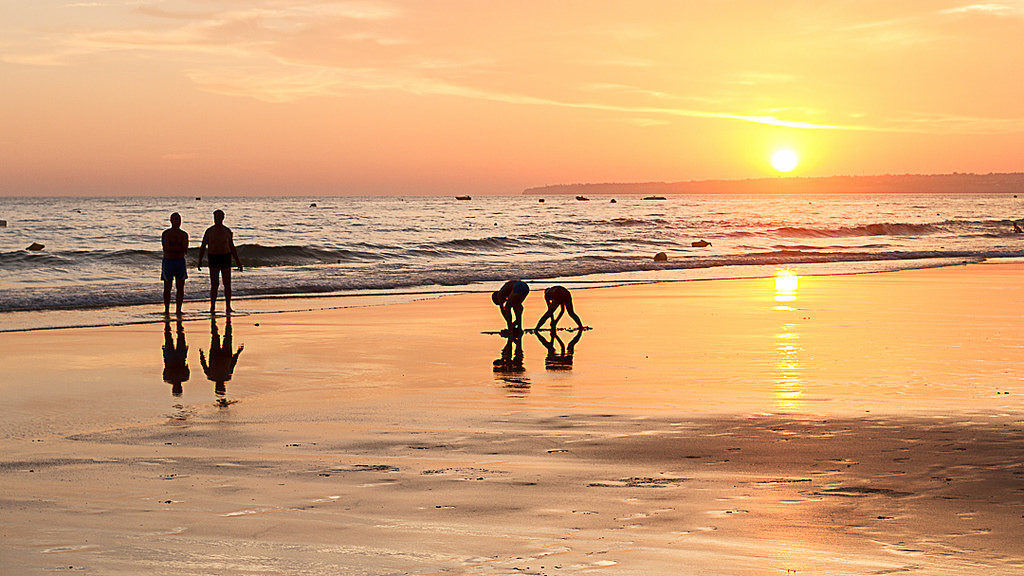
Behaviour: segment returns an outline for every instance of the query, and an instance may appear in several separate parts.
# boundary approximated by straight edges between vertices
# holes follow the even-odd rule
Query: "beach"
[[[523,368],[494,369],[507,340],[495,334],[503,322],[486,294],[464,294],[377,306],[332,309],[332,299],[309,299],[306,312],[259,313],[257,304],[238,303],[248,314],[189,321],[116,326],[0,333],[3,402],[0,411],[0,563],[4,574],[494,574],[950,574],[1010,575],[1024,573],[1024,351],[1019,333],[1024,304],[1020,283],[1024,263],[1013,261],[869,274],[801,277],[796,289],[778,289],[772,278],[675,282],[573,290],[576,309],[587,326],[568,359],[556,341],[552,354],[533,333],[522,338]],[[535,282],[526,303],[525,326],[543,313],[542,282]],[[163,377],[182,373],[181,358],[189,368],[178,393]],[[577,333],[558,332],[566,348]],[[178,357],[164,353],[168,336]]]

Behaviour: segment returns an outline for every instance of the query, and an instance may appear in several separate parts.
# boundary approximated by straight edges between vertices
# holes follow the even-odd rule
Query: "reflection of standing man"
[[[200,350],[200,358],[203,369],[208,379],[215,383],[215,393],[222,396],[226,393],[225,382],[231,379],[240,354],[245,346],[240,346],[236,352],[232,353],[232,330],[230,316],[226,320],[224,337],[222,341],[218,331],[216,320],[211,319],[211,339],[208,362],[203,350]]]
[[[218,209],[213,213],[214,225],[208,228],[205,233],[200,248],[198,266],[201,270],[202,259],[208,248],[209,251],[209,267],[211,283],[210,300],[210,310],[212,314],[215,310],[215,304],[220,278],[223,278],[225,305],[225,311],[229,313],[233,310],[230,305],[231,293],[230,279],[231,258],[234,258],[238,271],[243,271],[233,240],[233,232],[223,224],[224,212]]]
[[[169,313],[171,286],[173,280],[176,284],[176,311],[177,315],[182,315],[182,304],[184,293],[184,282],[187,277],[187,266],[185,258],[188,247],[188,234],[180,228],[182,217],[176,212],[170,215],[171,228],[164,231],[161,238],[163,253],[161,275],[164,285],[163,298],[165,309],[165,315]]]
[[[171,332],[170,319],[165,319],[164,332],[164,344],[162,349],[164,362],[163,380],[172,385],[172,396],[182,396],[182,383],[190,378],[190,372],[187,362],[187,353],[188,349],[181,320],[176,321],[176,342]]]

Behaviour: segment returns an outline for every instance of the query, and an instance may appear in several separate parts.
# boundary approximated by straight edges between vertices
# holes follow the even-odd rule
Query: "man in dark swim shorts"
[[[207,229],[201,244],[199,254],[198,266],[201,270],[202,259],[208,248],[209,252],[209,265],[211,284],[210,298],[211,302],[210,309],[212,314],[215,310],[215,302],[219,287],[219,280],[223,279],[226,312],[230,313],[232,310],[230,302],[231,296],[230,273],[232,256],[240,273],[243,269],[233,242],[233,232],[223,224],[224,212],[217,209],[213,214],[214,225]]]
[[[503,317],[505,318],[509,332],[522,331],[522,319],[523,303],[529,292],[529,288],[528,284],[520,280],[512,280],[505,283],[499,290],[492,293],[492,302],[500,308]],[[513,321],[512,313],[515,312],[515,320]]]
[[[187,277],[187,266],[185,257],[188,246],[188,234],[180,228],[181,218],[177,212],[171,214],[170,219],[171,227],[163,232],[162,239],[163,258],[161,269],[161,279],[164,283],[163,299],[165,308],[165,315],[169,313],[171,287],[172,281],[176,284],[176,311],[177,315],[182,315],[182,304],[184,292],[184,282]]]

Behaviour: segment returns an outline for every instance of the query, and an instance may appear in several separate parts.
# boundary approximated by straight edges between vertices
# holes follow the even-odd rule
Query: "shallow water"
[[[235,297],[316,294],[350,295],[484,291],[503,279],[573,279],[577,284],[767,276],[778,266],[794,267],[801,273],[836,273],[902,269],[987,258],[1024,256],[1023,236],[1013,233],[1010,218],[1020,213],[1020,201],[1009,195],[822,195],[818,196],[677,196],[662,201],[594,196],[588,203],[569,197],[548,197],[543,204],[534,196],[479,197],[467,202],[448,197],[210,198],[1,198],[0,215],[9,225],[0,229],[0,330],[152,321],[153,304],[160,303],[159,238],[171,211],[179,211],[191,238],[190,265],[194,264],[200,239],[214,209],[224,209],[246,270],[234,276]],[[191,267],[186,300],[203,300],[208,292],[207,271]],[[708,248],[690,246],[698,238],[712,242]],[[652,255],[665,251],[667,262],[653,262]],[[42,251],[25,250],[33,241],[45,245]]]

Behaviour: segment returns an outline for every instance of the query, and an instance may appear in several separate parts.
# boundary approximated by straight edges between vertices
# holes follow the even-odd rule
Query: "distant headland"
[[[678,194],[790,194],[813,193],[823,194],[866,193],[901,193],[905,194],[954,193],[974,194],[983,193],[1024,193],[1024,173],[991,173],[987,174],[953,173],[929,175],[918,174],[861,176],[801,177],[784,177],[731,180],[709,180],[670,182],[621,183],[585,183],[556,185],[528,188],[523,193],[528,195],[557,194],[634,194],[655,195]]]

